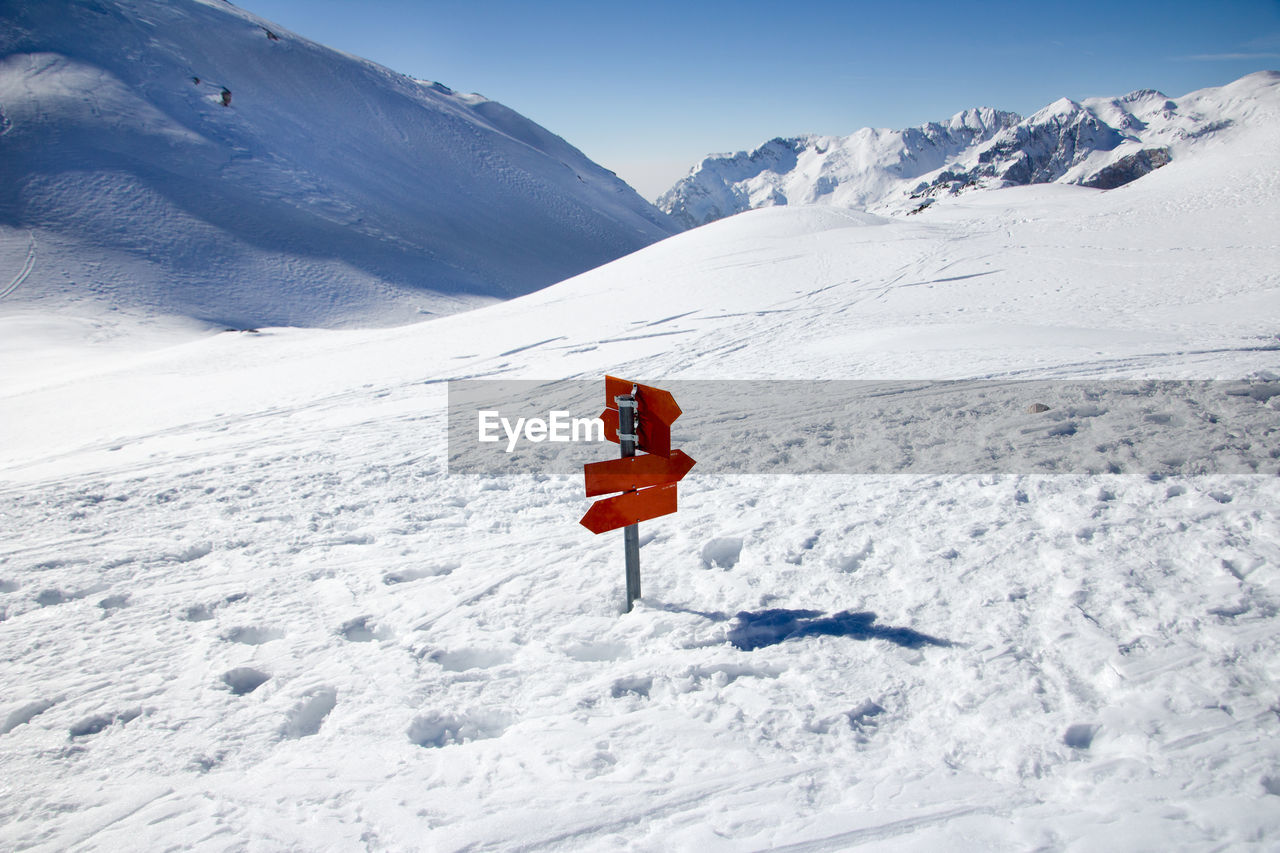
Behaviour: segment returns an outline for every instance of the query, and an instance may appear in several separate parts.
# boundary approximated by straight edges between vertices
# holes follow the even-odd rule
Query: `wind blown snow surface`
[[[919,217],[891,219],[829,207],[761,209],[678,235],[611,264],[517,300],[412,326],[374,331],[275,329],[103,347],[53,339],[29,317],[1,317],[0,511],[7,534],[0,544],[0,845],[8,849],[601,850],[1068,850],[1273,849],[1280,841],[1280,486],[1274,454],[1261,454],[1256,475],[1193,476],[1169,464],[1103,475],[701,475],[696,467],[680,485],[680,512],[641,525],[644,598],[622,615],[621,534],[590,535],[577,522],[587,506],[581,477],[531,473],[489,478],[451,475],[446,464],[445,380],[463,378],[793,379],[987,379],[1131,378],[1273,380],[1280,376],[1280,115],[1261,101],[1249,127],[1115,191],[1054,184],[968,195]],[[1155,398],[1132,442],[1179,428]],[[1279,416],[1280,397],[1258,396],[1258,417]],[[1076,405],[1079,431],[1099,413]],[[1242,438],[1280,447],[1268,432]]]
[[[14,0],[0,12],[0,265],[14,273],[0,281],[0,304],[101,317],[104,308],[131,315],[184,318],[237,327],[272,325],[334,326],[404,323],[530,292],[641,248],[674,232],[677,227],[617,178],[557,136],[496,102],[407,77],[314,43],[219,0],[104,0],[97,2]]]

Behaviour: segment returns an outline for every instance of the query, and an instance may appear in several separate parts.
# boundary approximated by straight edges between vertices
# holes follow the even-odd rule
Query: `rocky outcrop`
[[[686,229],[753,208],[784,204],[820,204],[864,209],[880,214],[921,214],[936,201],[972,190],[1054,182],[1076,184],[1104,190],[1124,186],[1164,166],[1206,138],[1229,132],[1264,105],[1280,74],[1261,71],[1221,88],[1200,90],[1174,100],[1156,90],[1142,89],[1117,98],[1061,99],[1025,119],[989,108],[965,111],[948,120],[899,131],[863,129],[846,137],[802,137],[772,140],[754,151],[706,158],[657,202]]]
[[[1172,159],[1170,151],[1167,147],[1161,147],[1141,150],[1133,154],[1127,155],[1103,168],[1080,183],[1085,186],[1100,189],[1113,189],[1131,182],[1169,163]]]
[[[976,149],[1020,120],[1019,115],[987,108],[966,110],[943,122],[933,122],[899,131],[867,128],[845,137],[811,136],[773,139],[754,150],[707,157],[657,201],[657,206],[684,227],[691,228],[750,209],[791,204],[827,204],[856,207],[872,205],[887,194],[902,189],[902,182],[917,179]]]

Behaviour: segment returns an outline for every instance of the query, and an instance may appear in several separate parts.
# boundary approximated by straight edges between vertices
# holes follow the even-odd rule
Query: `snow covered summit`
[[[812,136],[777,138],[752,151],[707,157],[657,201],[659,206],[686,227],[695,227],[748,209],[789,204],[830,204],[842,207],[868,207],[893,192],[906,181],[930,173],[1021,120],[1016,114],[984,108],[963,111],[947,121],[898,131],[864,128],[846,137]]]
[[[947,122],[899,131],[862,129],[847,137],[808,136],[770,141],[754,151],[707,157],[658,200],[658,206],[689,228],[753,208],[790,204],[825,204],[868,209],[880,213],[911,212],[965,190],[1055,182],[1110,189],[1126,184],[1258,118],[1260,109],[1274,116],[1280,100],[1280,72],[1259,72],[1222,87],[1205,89],[1174,100],[1155,90],[1140,90],[1118,98],[1098,98],[1077,102],[1064,97],[1027,118],[987,108],[962,112]]]
[[[498,103],[404,76],[306,40],[224,2],[137,0],[19,0],[4,5],[0,44],[0,299],[57,308],[85,302],[126,312],[182,316],[231,325],[334,325],[395,322],[530,292],[648,245],[677,229],[613,174],[550,132]]]

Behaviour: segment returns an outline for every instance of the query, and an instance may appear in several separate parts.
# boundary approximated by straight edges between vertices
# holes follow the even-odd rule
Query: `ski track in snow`
[[[5,514],[24,524],[102,531],[29,572],[7,598],[6,622],[26,636],[93,635],[95,655],[67,672],[63,643],[40,641],[21,659],[65,698],[24,723],[41,726],[42,766],[55,755],[62,786],[112,768],[141,747],[152,758],[129,772],[180,779],[179,800],[229,796],[216,782],[256,769],[274,780],[311,753],[289,758],[289,738],[360,739],[427,789],[480,798],[462,812],[435,817],[443,848],[504,849],[515,836],[524,850],[611,844],[635,830],[642,847],[667,835],[691,846],[708,827],[765,850],[785,840],[768,835],[774,803],[790,801],[791,822],[842,810],[838,792],[850,785],[924,786],[908,800],[928,816],[821,835],[793,849],[849,849],[992,810],[926,798],[934,761],[958,774],[975,773],[992,797],[1030,791],[1029,804],[1051,801],[1061,783],[1086,769],[1092,785],[1130,785],[1169,776],[1220,788],[1257,781],[1275,760],[1276,717],[1259,664],[1274,646],[1274,483],[1256,478],[1145,484],[1098,478],[992,478],[979,482],[856,478],[771,484],[760,505],[752,478],[689,491],[683,531],[667,529],[645,548],[647,602],[631,622],[617,620],[613,543],[582,542],[495,579],[489,567],[531,552],[530,526],[573,513],[581,504],[577,482],[516,482],[478,491],[431,487],[433,464],[422,464],[368,505],[338,504],[331,495],[358,492],[360,482],[396,483],[387,470],[355,464],[335,475],[330,453],[290,461],[291,482],[264,492],[254,470],[282,470],[270,457],[215,464],[199,475],[158,472],[96,483],[106,494],[44,484],[36,497],[6,490]],[[955,649],[913,650],[827,638],[735,653],[723,640],[726,623],[690,613],[707,602],[756,611],[776,605],[872,609],[888,624],[909,624],[960,644]],[[442,763],[416,757],[406,730],[421,713],[441,710],[479,721],[495,711],[508,721],[439,748]],[[725,519],[736,519],[744,557],[728,571],[680,560]],[[529,832],[542,811],[572,790],[591,791],[599,821],[555,820],[556,834]],[[356,785],[350,769],[342,800],[370,804],[409,780],[375,775]],[[651,772],[636,762],[669,736],[684,744],[692,778],[663,760]],[[223,672],[248,664],[269,677],[242,697],[218,684]],[[762,762],[794,771],[680,788]],[[1058,579],[1047,589],[1028,584],[1026,565],[1056,566]],[[1086,751],[1063,743],[1074,724],[1098,727]],[[964,582],[947,595],[919,580],[941,571]],[[105,723],[82,737],[67,736],[67,728],[97,713]],[[351,641],[342,628],[363,616],[371,640]],[[92,820],[95,847],[109,848],[108,824]],[[492,823],[522,805],[533,823]],[[867,696],[885,711],[869,718],[852,716]],[[374,438],[366,428],[342,439],[354,450]],[[553,800],[524,803],[538,778]],[[891,811],[907,805],[891,795],[866,805]],[[1193,520],[1195,539],[1164,532]],[[1017,733],[1001,744],[990,736],[1013,722]],[[1128,573],[1096,572],[1113,562],[1132,566]],[[185,838],[197,826],[155,828]],[[485,766],[507,781],[491,790]],[[1271,533],[1241,538],[1259,522]],[[1243,580],[1221,565],[1229,553]],[[310,711],[317,690],[328,707]],[[38,837],[9,835],[20,847]],[[1224,740],[1237,758],[1222,762]]]
[[[35,267],[37,249],[35,236],[33,232],[29,232],[29,247],[23,265],[19,271],[4,289],[0,291],[0,300],[5,299],[16,291],[25,281]]]
[[[623,617],[620,536],[585,534],[580,476],[450,477],[446,457],[446,380],[462,376],[696,378],[1269,378],[1277,377],[1275,138],[1195,165],[1173,164],[1113,194],[1063,187],[1010,193],[891,223],[833,210],[760,211],[700,229],[521,300],[404,329],[355,332],[282,330],[194,337],[161,349],[66,348],[52,373],[0,372],[0,516],[9,535],[0,540],[0,847],[7,849],[603,850],[1268,849],[1280,838],[1280,714],[1274,661],[1280,659],[1280,482],[1274,474],[1193,476],[1157,469],[1102,475],[803,476],[692,474],[681,484],[679,514],[643,524],[643,600]],[[15,365],[55,347],[38,332],[1,355]],[[1255,400],[1262,423],[1280,402]],[[1157,416],[1134,441],[1167,429]]]
[[[1080,837],[1117,819],[1181,826],[1172,837],[1209,841],[1242,817],[1193,809],[1196,791],[1257,791],[1280,761],[1270,676],[1259,666],[1275,652],[1276,487],[1271,477],[1191,478],[1152,482],[1125,477],[731,478],[685,484],[679,525],[659,525],[643,552],[647,598],[633,618],[618,619],[616,541],[540,533],[570,524],[584,505],[575,479],[450,480],[439,453],[405,455],[417,434],[443,434],[443,417],[374,417],[399,395],[438,400],[430,386],[413,385],[321,405],[309,430],[279,430],[306,410],[247,420],[225,433],[216,420],[184,428],[194,451],[164,454],[114,470],[3,489],[0,500],[15,528],[41,532],[0,549],[7,637],[42,637],[20,654],[26,701],[62,697],[9,732],[37,749],[12,758],[32,769],[6,813],[6,845],[111,847],[128,825],[131,838],[231,839],[248,826],[260,842],[341,848],[370,831],[373,847],[532,849],[723,845],[735,849],[853,849],[968,827],[992,842],[1011,843],[1000,827],[1017,812],[1024,842]],[[921,649],[827,637],[736,651],[725,640],[735,614],[779,607],[873,611],[881,624],[912,627],[954,642],[953,648]],[[332,836],[284,828],[257,797],[237,792],[247,777],[292,798]],[[101,773],[164,780],[150,797],[100,800],[94,780]],[[420,747],[409,735],[415,720],[447,713],[460,738]],[[743,544],[729,569],[701,563],[702,546],[729,533]],[[1053,808],[1065,787],[1090,791],[1096,825]],[[80,804],[62,817],[38,807],[29,821],[11,805],[44,801],[43,785]],[[238,666],[267,677],[240,696],[222,682]],[[369,756],[326,768],[314,750],[350,752],[353,738]],[[1090,728],[1085,749],[1065,743],[1072,726]],[[1123,792],[1136,785],[1155,796],[1142,808]],[[410,820],[432,790],[448,797]],[[565,807],[586,797],[593,820]],[[1165,778],[1193,788],[1170,799]],[[868,823],[871,813],[917,815]],[[975,801],[1017,803],[996,811]]]

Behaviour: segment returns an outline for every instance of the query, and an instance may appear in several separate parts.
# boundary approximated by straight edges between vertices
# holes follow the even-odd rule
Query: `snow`
[[[26,0],[8,4],[0,72],[0,262],[18,272],[0,291],[4,306],[33,306],[43,313],[68,312],[103,323],[104,308],[130,318],[197,320],[214,327],[383,325],[410,322],[523,294],[629,253],[672,233],[677,227],[617,178],[552,133],[493,101],[416,80],[319,45],[223,2],[120,0],[91,4]]]
[[[906,181],[936,170],[1018,120],[1016,115],[987,108],[966,110],[946,121],[900,131],[864,128],[846,137],[815,136],[772,140],[754,151],[708,157],[657,201],[657,205],[686,227],[694,227],[749,209],[778,205],[819,203],[848,207],[868,207],[907,186]]]
[[[1280,73],[1260,71],[1225,86],[1196,91],[1176,100],[1152,90],[1140,90],[1118,98],[1094,98],[1079,102],[1063,97],[1027,118],[989,108],[963,111],[948,121],[900,131],[862,129],[846,137],[803,137],[773,140],[755,151],[707,157],[657,201],[661,208],[690,228],[749,209],[790,204],[819,204],[867,209],[897,215],[970,190],[1049,182],[1092,185],[1102,171],[1122,167],[1122,184],[1151,169],[1134,169],[1131,158],[1143,151],[1158,152],[1160,163],[1212,147],[1244,127],[1273,121],[1280,108]]]
[[[582,477],[545,472],[474,478],[448,472],[445,411],[449,379],[708,380],[1243,380],[1268,387],[1279,377],[1280,125],[1267,110],[1271,77],[1227,87],[1246,124],[1116,191],[1052,184],[961,195],[919,217],[887,217],[829,206],[763,208],[685,232],[531,295],[414,325],[376,329],[277,328],[210,334],[204,326],[117,318],[99,306],[59,313],[38,302],[0,311],[0,515],[9,534],[0,544],[0,845],[7,849],[602,850],[996,850],[1271,849],[1280,837],[1280,630],[1280,462],[1256,475],[1171,472],[750,475],[694,469],[680,485],[679,513],[641,525],[643,598],[622,615],[621,535],[586,533]],[[1255,445],[1272,448],[1278,397],[1247,398]],[[1129,437],[1135,443],[1169,439],[1169,421],[1152,418]],[[2,247],[18,272],[30,244],[23,230]],[[709,429],[690,407],[680,425]]]

